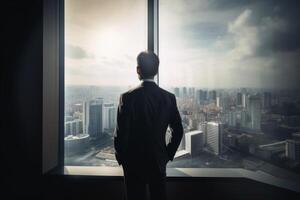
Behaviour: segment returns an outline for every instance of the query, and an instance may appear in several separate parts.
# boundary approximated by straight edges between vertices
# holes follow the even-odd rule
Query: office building
[[[286,143],[286,156],[288,159],[296,161],[300,161],[300,141],[292,140],[287,140]]]
[[[103,122],[103,98],[98,98],[84,103],[83,114],[83,118],[84,120],[83,125],[84,129],[84,133],[89,134],[91,137],[96,138],[101,136],[104,131]]]
[[[197,130],[193,131],[191,131],[186,133],[185,136],[185,150],[189,152],[192,155],[190,156],[195,156],[199,155],[202,150],[203,150],[204,140],[204,136],[203,131]]]
[[[242,107],[246,108],[248,105],[248,98],[249,98],[247,94],[243,93],[242,96]]]
[[[182,89],[182,97],[185,98],[187,97],[187,89],[188,88],[184,87]]]
[[[242,106],[243,104],[243,97],[242,93],[238,92],[237,95],[236,103],[238,106]]]
[[[221,96],[217,96],[216,99],[216,106],[219,108],[223,108],[223,98]]]
[[[215,122],[208,122],[206,127],[207,131],[207,142],[206,146],[208,151],[214,154],[219,155],[223,153],[224,152],[223,139],[224,132],[223,128],[223,124]]]
[[[209,91],[208,95],[209,93],[209,100],[212,101],[216,101],[216,91],[214,90],[210,90],[212,91]]]
[[[76,119],[74,120],[65,122],[65,137],[69,135],[78,135],[83,133],[83,124],[82,120]]]
[[[207,142],[207,122],[203,122],[199,124],[199,128],[198,129],[203,132],[203,141],[205,146]]]
[[[180,96],[180,90],[177,86],[175,89],[174,87],[174,93],[177,98],[181,97]]]
[[[230,111],[228,114],[228,125],[232,127],[236,127],[237,117],[236,112],[234,111]]]
[[[264,92],[263,97],[263,103],[262,101],[263,105],[263,108],[266,109],[270,108],[271,106],[272,97],[270,92]]]
[[[116,118],[117,110],[116,106],[112,103],[105,103],[103,109],[103,125],[104,131],[109,132],[111,133],[115,127],[116,125]]]
[[[260,130],[261,128],[261,104],[260,97],[256,95],[254,96],[250,96],[249,100],[249,104],[248,111],[250,115],[251,120],[250,124],[248,128],[256,130]]]
[[[188,94],[189,92],[188,96],[191,98],[193,98],[195,94],[195,88],[191,87],[188,89]]]
[[[89,115],[89,110],[90,112],[89,105],[89,101],[85,101],[83,104],[83,118],[82,116],[83,122],[83,133],[85,134],[89,134],[88,131]]]

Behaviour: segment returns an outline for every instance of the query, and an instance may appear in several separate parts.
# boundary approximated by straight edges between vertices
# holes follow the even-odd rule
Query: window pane
[[[116,114],[119,95],[133,86],[137,85],[138,81],[136,73],[136,55],[142,50],[146,49],[147,19],[146,0],[112,0],[108,1],[100,0],[65,0],[65,49],[66,53],[65,60],[65,165],[72,165],[117,166],[114,155],[112,135],[116,124]]]
[[[218,168],[240,168],[260,170],[275,176],[288,177],[300,177],[293,174],[299,173],[300,147],[299,137],[300,117],[299,75],[300,70],[298,61],[300,44],[298,34],[300,26],[296,18],[297,10],[289,4],[282,1],[228,1],[182,0],[160,0],[159,43],[160,61],[160,85],[176,95],[185,131],[185,136],[173,162],[169,163],[167,167]]]

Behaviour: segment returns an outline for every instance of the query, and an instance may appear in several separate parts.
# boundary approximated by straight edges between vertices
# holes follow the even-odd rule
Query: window
[[[283,177],[287,178],[292,174],[299,179],[300,167],[299,163],[300,155],[299,124],[300,126],[299,82],[293,73],[299,74],[299,68],[293,63],[300,52],[295,49],[286,49],[285,37],[293,34],[294,29],[289,24],[293,19],[283,13],[295,11],[283,3],[271,3],[261,2],[256,4],[249,2],[232,3],[225,5],[223,1],[205,1],[161,0],[159,8],[159,49],[161,62],[160,67],[160,85],[175,94],[182,119],[185,132],[185,136],[177,153],[177,159],[170,163],[167,167],[202,168],[240,168],[263,171],[276,177]]]
[[[147,2],[138,0],[126,0],[98,1],[89,0],[85,1],[77,0],[65,0],[65,7],[65,115],[65,165],[110,166],[118,166],[114,156],[113,139],[113,133],[116,123],[116,116],[119,97],[121,93],[138,84],[137,76],[135,72],[136,60],[136,55],[142,50],[147,49]]]
[[[133,0],[91,1],[65,0],[65,117],[64,121],[65,165],[82,166],[118,166],[114,156],[112,136],[116,121],[116,112],[119,94],[138,84],[138,80],[135,74],[135,57],[142,50],[147,49],[152,38],[146,28],[154,21],[154,38],[159,45],[154,47],[160,58],[159,85],[175,94],[185,130],[185,134],[174,160],[168,164],[168,168],[233,168],[262,171],[275,177],[295,181],[299,180],[300,166],[300,104],[297,57],[299,56],[298,43],[286,39],[295,35],[296,27],[300,27],[293,16],[297,11],[284,2],[238,2],[208,1],[160,0],[153,16],[147,19],[147,1]],[[171,137],[167,131],[167,140]]]

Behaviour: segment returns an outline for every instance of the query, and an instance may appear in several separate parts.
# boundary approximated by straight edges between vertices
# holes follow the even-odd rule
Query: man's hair
[[[141,74],[140,75],[142,79],[151,78],[153,78],[158,72],[159,63],[159,59],[157,55],[154,53],[150,51],[142,51],[137,57],[137,63],[141,70]]]

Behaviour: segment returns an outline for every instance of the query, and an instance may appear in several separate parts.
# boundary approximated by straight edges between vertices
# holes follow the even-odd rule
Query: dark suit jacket
[[[162,89],[153,82],[145,81],[140,85],[134,89],[122,94],[120,98],[117,117],[117,125],[115,133],[114,143],[116,152],[116,158],[119,164],[125,165],[137,170],[146,168],[150,162],[158,167],[163,174],[166,170],[166,165],[168,161],[173,159],[183,135],[183,129],[180,115],[177,108],[175,95]],[[166,141],[165,137],[168,126],[170,127],[172,135],[171,141],[166,147]]]

